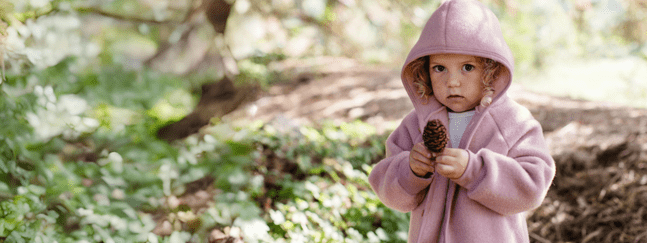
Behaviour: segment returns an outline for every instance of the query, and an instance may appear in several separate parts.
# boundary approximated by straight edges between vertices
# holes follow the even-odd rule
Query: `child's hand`
[[[467,151],[463,149],[449,148],[445,148],[443,152],[436,158],[436,171],[441,175],[447,178],[452,179],[456,179],[462,176],[466,169],[468,163],[469,155]]]
[[[425,147],[423,142],[415,144],[413,148],[410,153],[409,161],[410,167],[412,171],[416,176],[421,177],[425,177],[429,173],[434,173],[434,168],[435,162],[430,159],[432,157],[432,153]]]

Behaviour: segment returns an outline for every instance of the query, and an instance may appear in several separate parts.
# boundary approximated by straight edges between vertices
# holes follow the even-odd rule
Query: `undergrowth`
[[[250,122],[237,124],[216,123],[183,140],[169,144],[154,137],[155,129],[177,116],[159,115],[164,109],[191,110],[190,102],[174,103],[168,94],[184,90],[177,80],[145,72],[129,72],[113,66],[92,74],[78,75],[62,72],[64,64],[46,70],[22,76],[14,76],[1,86],[0,114],[3,124],[0,135],[0,242],[208,242],[214,230],[238,229],[238,233],[228,230],[231,236],[239,237],[248,242],[406,242],[409,215],[393,211],[382,205],[370,188],[367,179],[373,164],[383,155],[385,135],[377,135],[374,128],[362,122],[342,123],[323,123],[316,126],[287,127],[279,123]],[[202,195],[203,203],[198,205],[187,199]],[[160,102],[175,105],[161,109]]]

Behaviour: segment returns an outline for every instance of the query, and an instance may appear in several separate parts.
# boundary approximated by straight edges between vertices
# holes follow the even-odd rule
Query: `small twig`
[[[644,231],[646,232],[639,234],[641,235],[636,236],[635,240],[634,241],[635,243],[639,243],[641,238],[647,236],[647,231]]]
[[[533,232],[531,232],[529,236],[535,240],[539,241],[543,243],[551,243],[551,241],[544,238]]]
[[[179,24],[179,22],[174,20],[159,21],[151,19],[142,18],[137,16],[127,16],[114,13],[106,11],[101,9],[89,7],[81,7],[74,9],[78,12],[83,13],[92,13],[111,18],[119,20],[152,24],[167,24],[174,23]]]
[[[587,235],[582,241],[582,243],[585,243],[591,240],[596,237],[602,233],[602,228],[599,228],[599,229]]]
[[[626,213],[628,214],[624,214],[612,216],[608,216],[604,218],[598,220],[597,222],[601,223],[618,222],[626,222],[630,221],[631,217],[632,217],[633,213]]]
[[[560,225],[560,223],[557,223],[553,224],[553,225],[555,229],[555,232],[556,238],[558,241],[562,241],[562,233]]]
[[[613,238],[615,234],[619,234],[623,232],[619,229],[615,229],[613,230],[607,234],[607,235],[604,242],[608,242],[612,243],[616,241],[611,238]]]

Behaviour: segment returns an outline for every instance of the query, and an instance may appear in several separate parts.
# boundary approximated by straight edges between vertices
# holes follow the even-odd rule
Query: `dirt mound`
[[[627,107],[608,103],[592,102],[545,96],[525,92],[521,92],[515,99],[529,108],[537,120],[541,123],[557,166],[557,173],[552,187],[542,206],[529,216],[529,227],[532,239],[537,242],[647,242],[647,110]]]
[[[274,85],[263,94],[261,98],[248,104],[245,109],[241,109],[222,119],[235,119],[244,117],[269,121],[279,117],[284,118],[298,125],[315,123],[324,120],[343,121],[362,120],[377,127],[379,131],[385,131],[398,122],[414,108],[402,86],[399,76],[399,70],[377,66],[360,65],[351,59],[326,57],[321,57],[309,60],[290,60],[272,65],[272,69],[282,74],[283,78],[288,81]]]

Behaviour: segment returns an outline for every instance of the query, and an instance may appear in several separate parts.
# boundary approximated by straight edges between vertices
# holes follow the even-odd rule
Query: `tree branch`
[[[102,16],[120,20],[143,23],[159,25],[164,24],[180,24],[181,22],[173,20],[158,21],[156,20],[143,18],[136,16],[127,16],[114,13],[110,12],[100,9],[89,7],[81,7],[74,10],[80,13],[86,13],[97,14]]]

